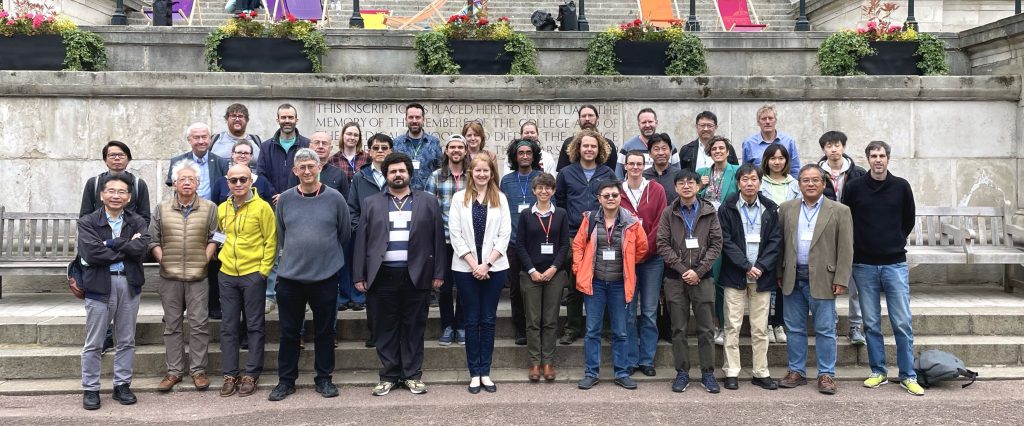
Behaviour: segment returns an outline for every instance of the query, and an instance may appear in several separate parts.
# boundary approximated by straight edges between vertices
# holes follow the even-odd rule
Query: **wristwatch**
[[[487,268],[492,268],[493,266],[494,265],[490,262],[488,262],[485,264],[489,267]]]

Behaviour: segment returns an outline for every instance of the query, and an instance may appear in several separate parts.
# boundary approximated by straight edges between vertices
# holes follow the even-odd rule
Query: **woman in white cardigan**
[[[506,275],[509,265],[506,254],[511,232],[511,220],[507,200],[500,190],[496,165],[489,156],[481,154],[473,158],[469,165],[473,183],[453,195],[449,213],[449,224],[450,238],[453,249],[452,269],[464,315],[466,334],[466,356],[471,379],[468,390],[472,394],[480,393],[481,387],[488,392],[496,392],[496,386],[489,376],[494,345],[497,304],[506,279]]]

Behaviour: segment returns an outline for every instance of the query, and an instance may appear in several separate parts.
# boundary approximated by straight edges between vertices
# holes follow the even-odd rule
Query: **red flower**
[[[460,19],[458,15],[453,15],[448,19],[448,23],[453,23]]]
[[[633,23],[634,25],[639,27],[640,26],[642,25],[642,20],[638,18],[639,19],[634,20]]]
[[[294,15],[293,15],[289,13],[286,15],[286,19],[291,23],[295,23],[297,20]]]
[[[504,17],[499,18],[499,22],[509,22],[509,18],[506,16],[502,16]]]
[[[465,15],[461,15],[460,18],[461,21],[465,22],[469,22],[469,17]]]
[[[247,19],[247,15],[243,13],[240,13],[236,16],[240,19],[244,19],[243,20]]]
[[[254,18],[257,17],[257,12],[256,10],[252,10],[249,15]]]
[[[482,18],[477,21],[477,26],[481,27],[486,25],[490,22],[485,18]]]
[[[317,19],[316,18],[312,18],[308,20],[310,21],[309,22],[314,24],[317,23]]]
[[[620,27],[621,30],[625,30],[629,28],[627,24],[621,24]]]

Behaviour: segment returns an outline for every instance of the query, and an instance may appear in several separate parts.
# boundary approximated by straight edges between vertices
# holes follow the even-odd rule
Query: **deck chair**
[[[385,23],[389,28],[398,29],[415,29],[419,30],[425,28],[419,24],[424,21],[432,23],[443,23],[444,19],[439,16],[442,8],[449,0],[432,0],[425,8],[411,17],[406,18],[398,17],[387,17]]]
[[[264,21],[276,22],[282,20],[286,16],[284,0],[261,0],[265,13],[263,13]]]
[[[660,28],[664,28],[680,22],[678,8],[674,0],[637,0],[637,5],[641,19],[647,21]]]
[[[725,31],[744,32],[759,32],[764,30],[768,26],[765,24],[756,24],[751,21],[747,0],[717,0],[719,10]]]
[[[171,7],[172,13],[172,21],[176,24],[182,22],[189,26],[193,26],[193,20],[198,14],[198,23],[202,26],[202,16],[200,12],[200,3],[195,0],[174,0]],[[151,25],[153,21],[153,16],[152,5],[142,7],[142,12]]]
[[[290,13],[298,19],[305,20],[316,19],[319,25],[326,25],[326,20],[329,18],[327,9],[328,5],[327,1],[321,2],[321,0],[282,0],[284,4],[287,13]]]

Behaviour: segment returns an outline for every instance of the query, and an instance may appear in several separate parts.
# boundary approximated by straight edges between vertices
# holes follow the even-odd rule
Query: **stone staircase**
[[[998,286],[913,287],[915,351],[938,348],[960,356],[969,368],[982,370],[982,378],[1019,378],[1024,376],[1024,299],[1003,293]],[[84,315],[79,302],[65,295],[7,294],[0,302],[0,395],[44,392],[71,393],[78,391],[80,356],[83,333]],[[374,382],[378,363],[374,349],[364,348],[363,341],[367,336],[364,312],[339,312],[336,377],[339,382],[362,385]],[[165,372],[159,299],[153,292],[145,292],[137,328],[137,347],[134,372],[142,389],[151,389]],[[440,331],[438,313],[435,307],[430,313],[424,363],[425,377],[432,382],[462,383],[465,373],[465,350],[460,346],[439,347],[436,340]],[[504,299],[499,306],[494,364],[498,380],[524,381],[528,357],[526,348],[514,344],[508,301]],[[845,298],[836,304],[840,315],[838,361],[840,379],[862,379],[867,372],[867,350],[849,344],[844,335],[848,327]],[[579,379],[583,368],[582,339],[569,346],[557,346],[555,365],[564,372],[560,380]],[[272,386],[277,365],[279,325],[276,311],[267,316],[266,370],[262,386]],[[660,374],[651,380],[669,380],[673,362],[670,344],[663,341],[659,343],[655,364]],[[209,373],[215,378],[219,372],[220,354],[218,342],[220,321],[211,321],[211,336]],[[786,371],[786,345],[771,344],[768,356],[773,375],[780,376]],[[307,348],[299,361],[303,377],[310,376],[313,360],[311,336],[306,335]],[[891,376],[896,376],[893,341],[887,318],[883,317]],[[740,349],[744,365],[748,365],[751,348],[746,327],[741,334]],[[609,344],[603,341],[603,375],[611,375]],[[104,355],[104,384],[108,383],[113,353]],[[720,366],[724,358],[721,347],[716,347],[716,365]],[[809,357],[809,375],[813,375],[813,337]],[[697,360],[696,345],[691,337],[691,360]]]

